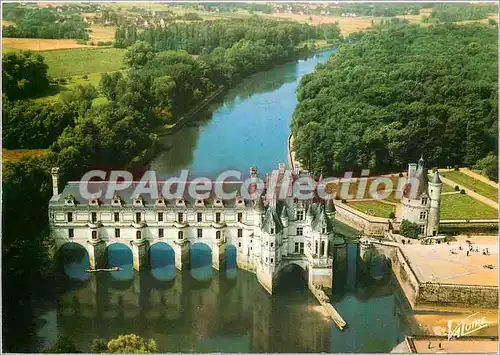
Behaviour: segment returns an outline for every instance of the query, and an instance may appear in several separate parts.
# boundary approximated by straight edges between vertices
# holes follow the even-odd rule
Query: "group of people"
[[[468,244],[468,251],[467,249],[466,254],[468,257],[471,253],[475,252],[479,252],[479,249],[476,245],[475,249],[471,244]],[[490,255],[488,248],[486,248],[482,250],[483,255]],[[451,248],[450,250],[451,254],[458,254],[458,253],[457,249]],[[460,251],[464,250],[461,245],[458,249]]]
[[[402,239],[402,243],[403,245],[407,244],[411,244],[411,240],[409,238],[407,241],[404,239]]]

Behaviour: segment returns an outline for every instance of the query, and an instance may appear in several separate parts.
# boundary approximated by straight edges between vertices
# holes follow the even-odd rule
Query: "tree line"
[[[74,39],[89,40],[89,35],[82,18],[79,13],[69,12],[59,12],[53,8],[40,8],[36,6],[29,6],[25,4],[19,4],[11,3],[3,5],[3,19],[14,22],[16,25],[3,26],[2,33],[3,37],[20,38]]]
[[[296,154],[313,172],[334,174],[365,168],[378,172],[404,169],[408,162],[417,161],[422,153],[431,166],[469,166],[496,161],[497,151],[498,101],[497,70],[498,57],[497,32],[494,28],[480,25],[461,26],[449,24],[431,26],[427,28],[393,21],[383,23],[364,33],[355,34],[323,65],[319,65],[314,73],[304,76],[297,90],[298,103],[291,124]],[[481,160],[489,156],[488,161]]]
[[[296,46],[302,42],[315,39],[335,40],[340,38],[340,30],[337,24],[323,24],[316,26],[301,24],[295,22],[270,20],[257,17],[247,19],[236,19],[198,22],[177,22],[155,27],[147,28],[140,33],[135,25],[119,26],[115,33],[115,47],[127,47],[139,40],[147,42],[154,51],[177,50],[185,50],[191,54],[207,54],[219,47],[228,48],[243,39],[251,41],[265,40],[267,45],[280,45],[286,48]]]

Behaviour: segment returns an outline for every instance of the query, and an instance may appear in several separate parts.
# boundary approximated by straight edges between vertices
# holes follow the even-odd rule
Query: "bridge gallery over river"
[[[327,202],[303,201],[294,198],[289,190],[287,198],[278,199],[276,194],[258,197],[254,202],[239,197],[229,200],[223,200],[216,197],[205,199],[186,196],[172,200],[160,197],[152,199],[142,195],[134,195],[136,183],[114,195],[112,199],[98,198],[83,199],[79,195],[79,182],[69,182],[60,194],[58,188],[58,169],[52,170],[53,196],[49,203],[49,216],[58,256],[67,244],[78,245],[88,253],[90,269],[112,268],[118,266],[110,264],[107,250],[116,243],[127,247],[132,253],[134,270],[140,270],[150,266],[149,256],[151,248],[160,243],[166,251],[165,258],[172,258],[176,269],[182,270],[190,267],[190,249],[201,244],[210,250],[212,267],[217,270],[223,267],[226,251],[235,251],[237,266],[256,274],[259,283],[271,294],[282,272],[289,265],[296,265],[302,269],[312,291],[320,286],[331,288],[334,260],[344,260],[346,256],[346,241],[334,233],[335,221],[335,208],[332,200]],[[301,174],[284,169],[284,165],[280,165],[278,173],[278,187],[272,191],[280,191],[280,183],[287,178],[295,179]],[[104,187],[102,183],[89,183],[90,189],[98,191]],[[252,167],[249,175],[256,177],[258,172]],[[269,187],[270,180],[266,178],[265,183]]]

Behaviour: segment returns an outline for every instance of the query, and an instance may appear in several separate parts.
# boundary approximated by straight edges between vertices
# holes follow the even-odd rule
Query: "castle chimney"
[[[59,194],[58,190],[58,186],[59,168],[57,167],[53,167],[51,170],[52,179],[53,191],[53,196],[55,196]]]
[[[257,168],[255,167],[250,167],[250,177],[257,177]]]

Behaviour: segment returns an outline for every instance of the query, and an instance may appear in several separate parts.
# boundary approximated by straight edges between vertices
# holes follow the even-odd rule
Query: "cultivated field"
[[[46,51],[62,49],[69,49],[91,47],[88,45],[78,44],[76,40],[72,39],[48,39],[26,38],[2,38],[2,46],[4,50],[21,50],[42,51]]]
[[[116,28],[116,26],[104,26],[94,24],[90,26],[91,32],[89,33],[92,41],[96,42],[101,42],[114,41],[114,37]]]
[[[41,52],[48,66],[48,75],[53,78],[57,78],[95,73],[101,73],[115,71],[124,69],[123,58],[125,50],[116,48],[92,48],[88,48],[68,50],[52,51]]]
[[[11,162],[15,162],[20,161],[22,158],[26,157],[30,157],[41,156],[46,153],[46,149],[28,149],[10,150],[2,148],[2,163]]]

